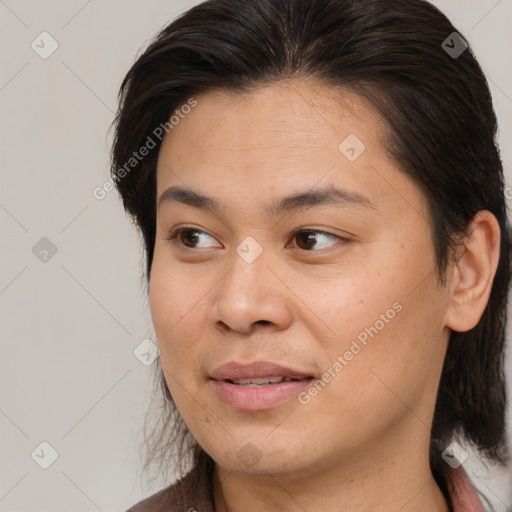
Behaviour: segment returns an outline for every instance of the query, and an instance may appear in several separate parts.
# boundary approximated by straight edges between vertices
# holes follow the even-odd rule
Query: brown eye
[[[348,241],[347,239],[319,230],[299,230],[294,233],[294,237],[297,241],[296,245],[301,249],[311,251],[315,246],[317,244],[316,250],[320,250],[333,245],[340,240]],[[328,243],[328,239],[334,240],[334,243]]]
[[[178,232],[177,238],[187,246],[190,247],[195,247],[195,246],[198,242],[200,237],[197,233],[197,231],[190,230],[186,230],[179,233]]]
[[[182,227],[182,228],[175,229],[167,239],[168,240],[175,240],[187,248],[193,249],[198,248],[208,248],[212,245],[197,245],[207,238],[214,240],[212,237],[203,231],[191,228]]]

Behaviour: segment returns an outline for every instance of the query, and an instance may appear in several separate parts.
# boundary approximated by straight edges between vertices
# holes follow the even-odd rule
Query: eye
[[[348,239],[320,230],[308,229],[302,228],[294,231],[293,236],[298,241],[297,245],[299,249],[305,250],[309,252],[324,249],[333,245],[338,241],[349,242]],[[189,227],[181,227],[174,230],[166,239],[172,241],[179,243],[187,248],[192,249],[210,248],[214,245],[208,245],[208,239],[215,241],[215,239],[204,231]],[[329,239],[334,241],[334,243],[329,243]],[[201,246],[201,240],[205,240]]]
[[[183,245],[188,248],[194,249],[195,248],[208,248],[213,246],[209,245],[198,245],[201,239],[205,240],[204,244],[207,244],[207,239],[216,240],[205,232],[200,230],[188,227],[182,227],[174,230],[166,239],[169,240],[175,240],[175,239]]]
[[[316,245],[316,251],[334,245],[333,243],[328,243],[329,239],[337,241],[340,240],[344,242],[348,242],[348,239],[329,233],[320,230],[306,229],[302,228],[294,231],[294,238],[298,241],[297,245],[301,249],[309,251]]]

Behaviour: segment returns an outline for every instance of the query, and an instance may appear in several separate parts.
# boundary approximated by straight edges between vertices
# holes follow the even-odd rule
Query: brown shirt
[[[213,498],[209,489],[207,479],[201,476],[194,469],[181,480],[143,500],[130,508],[127,512],[214,512],[213,504]],[[453,471],[454,487],[450,494],[454,507],[454,512],[484,512],[483,504],[480,500],[476,491],[464,469],[460,467]]]
[[[129,509],[127,512],[214,512],[213,501],[213,497],[209,491],[206,478],[200,475],[195,468],[177,482],[166,488],[141,501]]]

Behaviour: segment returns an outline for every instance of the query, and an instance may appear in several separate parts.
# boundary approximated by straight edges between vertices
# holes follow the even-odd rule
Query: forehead
[[[349,91],[333,87],[328,88],[312,81],[296,80],[282,82],[241,93],[222,91],[209,91],[196,97],[197,105],[179,120],[164,138],[159,155],[158,176],[163,179],[171,166],[186,172],[194,170],[195,175],[207,168],[210,173],[221,168],[227,171],[252,171],[252,178],[269,176],[262,169],[271,171],[274,178],[308,168],[319,177],[333,166],[340,157],[340,143],[350,136],[356,136],[366,151],[379,152],[386,158],[383,149],[384,126],[379,115],[364,99]]]
[[[327,87],[315,82],[297,80],[281,82],[243,92],[231,92],[220,90],[209,91],[196,97],[197,105],[180,122],[180,130],[172,130],[180,133],[183,137],[192,135],[187,130],[192,123],[195,134],[194,141],[189,138],[188,142],[198,148],[213,148],[217,140],[222,140],[228,135],[235,138],[232,143],[243,142],[244,137],[249,142],[268,142],[269,135],[275,137],[275,144],[284,144],[309,137],[313,132],[340,133],[347,129],[360,129],[359,124],[370,123],[373,127],[379,120],[379,116],[365,99],[348,90],[337,87]]]
[[[242,93],[210,91],[196,97],[197,104],[164,137],[158,158],[157,171],[157,198],[169,187],[178,185],[207,196],[215,197],[239,211],[260,210],[274,198],[283,197],[293,192],[331,185],[339,186],[348,191],[364,195],[379,208],[384,207],[398,214],[410,214],[411,207],[427,219],[428,211],[424,197],[414,182],[398,168],[386,152],[387,126],[380,115],[365,99],[346,89],[324,86],[312,81],[298,81],[279,83]]]

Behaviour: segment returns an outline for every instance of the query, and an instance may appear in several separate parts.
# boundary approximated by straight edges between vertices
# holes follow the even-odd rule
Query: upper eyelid
[[[303,232],[311,232],[318,233],[339,239],[340,240],[348,240],[348,237],[346,237],[339,235],[320,229],[311,228],[306,226],[303,226],[292,231],[292,238],[297,235]],[[190,231],[199,233],[204,234],[216,240],[216,237],[207,232],[201,229],[190,226],[182,226],[172,230],[170,235],[166,237],[168,241],[169,240],[173,239],[182,232]],[[314,250],[309,252],[315,252]],[[192,248],[188,247],[190,249],[194,249]]]
[[[190,226],[181,226],[172,230],[170,234],[165,238],[170,239],[182,232],[191,231],[207,235],[215,239],[217,238],[206,231],[205,231],[201,229]]]

